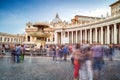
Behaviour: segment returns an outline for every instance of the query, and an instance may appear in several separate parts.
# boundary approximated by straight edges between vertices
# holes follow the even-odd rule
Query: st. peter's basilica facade
[[[60,19],[58,14],[57,13],[55,17],[50,23],[42,22],[38,22],[34,23],[28,22],[26,25],[25,32],[26,30],[25,41],[28,42],[32,42],[38,45],[53,44],[59,44],[72,43],[70,44],[81,43],[86,42],[90,44],[96,43],[105,44],[120,44],[120,0],[119,0],[114,3],[110,5],[111,11],[111,15],[106,14],[106,17],[100,16],[102,17],[95,17],[79,15],[75,15],[75,16],[72,20],[71,18],[71,22],[69,23]]]

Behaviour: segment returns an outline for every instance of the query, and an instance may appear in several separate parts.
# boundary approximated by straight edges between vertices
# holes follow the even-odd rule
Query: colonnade
[[[80,28],[69,29],[71,30],[68,29],[54,32],[56,33],[55,36],[55,42],[56,44],[69,43],[73,43],[71,44],[77,43],[81,43],[86,42],[90,44],[94,43],[107,44],[120,44],[120,23],[116,23],[107,25],[99,26],[93,26],[93,27],[91,26],[82,28],[82,27]],[[66,42],[61,40],[65,38],[68,38],[68,41]]]

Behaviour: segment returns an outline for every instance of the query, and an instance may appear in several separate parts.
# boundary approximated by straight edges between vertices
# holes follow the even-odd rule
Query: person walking
[[[63,53],[63,46],[62,44],[59,48],[58,53],[60,60],[61,61],[62,61]]]
[[[110,45],[109,54],[109,60],[112,61],[113,61],[113,57],[112,59],[114,52],[114,46],[112,45]]]
[[[53,61],[54,61],[58,60],[56,58],[56,49],[54,47],[52,50]]]
[[[13,45],[10,47],[11,51],[11,61],[14,62],[16,61],[16,54],[15,45]]]
[[[81,53],[80,59],[79,62],[80,60],[80,65],[79,76],[79,80],[87,80],[87,66],[86,61],[87,47],[89,47],[85,44],[82,44],[81,47],[80,51]]]
[[[25,51],[24,45],[21,45],[21,51],[20,58],[20,62],[23,62],[24,61],[24,57]]]
[[[21,49],[21,47],[19,43],[16,47],[16,62],[19,63],[20,63],[20,59]]]
[[[92,53],[90,49],[90,46],[86,48],[86,60],[85,64],[86,62],[86,67],[87,79],[89,80],[93,80],[93,74],[92,61]]]
[[[97,78],[97,80],[101,80],[102,76],[101,78],[101,73],[103,62],[103,55],[104,51],[103,53],[104,50],[102,45],[98,44],[94,45],[91,49],[92,53],[93,65],[93,73],[95,78]]]
[[[79,72],[80,66],[79,62],[80,56],[80,45],[78,44],[76,44],[75,50],[72,55],[73,55],[74,61],[73,65],[74,63],[74,80],[78,80],[79,78]]]
[[[63,49],[64,59],[65,62],[67,60],[67,56],[69,51],[68,50],[68,46],[66,44]]]

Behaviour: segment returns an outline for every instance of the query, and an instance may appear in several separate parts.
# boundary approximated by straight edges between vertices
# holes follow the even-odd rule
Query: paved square
[[[25,61],[22,63],[15,63],[11,61],[11,57],[10,57],[4,56],[6,57],[0,58],[0,80],[73,80],[73,65],[71,63],[70,58],[66,61],[59,62],[57,63],[53,61],[51,57],[44,57],[36,56],[32,57],[28,56],[25,56]],[[119,58],[115,58],[118,57],[120,51],[116,50],[116,55],[114,56],[114,60],[112,62],[105,59],[105,63],[103,67],[102,73],[102,77],[101,80],[120,80],[120,62]],[[96,77],[95,75],[94,77]]]

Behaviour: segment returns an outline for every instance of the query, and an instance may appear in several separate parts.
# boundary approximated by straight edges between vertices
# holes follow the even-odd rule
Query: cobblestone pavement
[[[72,76],[73,69],[72,68],[72,64],[70,64],[70,61],[63,61],[58,63],[51,61],[53,60],[49,57],[50,58],[46,57],[26,57],[24,62],[22,63],[12,63],[10,59],[10,57],[3,57],[5,58],[0,58],[0,80],[70,80],[71,77],[69,76]]]
[[[15,63],[11,62],[11,58],[9,57],[0,58],[0,80],[73,80],[73,65],[71,63],[70,59],[66,61],[64,61],[57,63],[52,61],[52,58],[48,57],[35,57],[25,56],[25,61],[22,63]],[[115,58],[114,58],[115,60],[111,62],[112,61],[105,60],[105,63],[103,67],[102,74],[102,78],[98,80],[120,80],[120,60]],[[119,55],[120,50],[119,52],[117,52]]]

